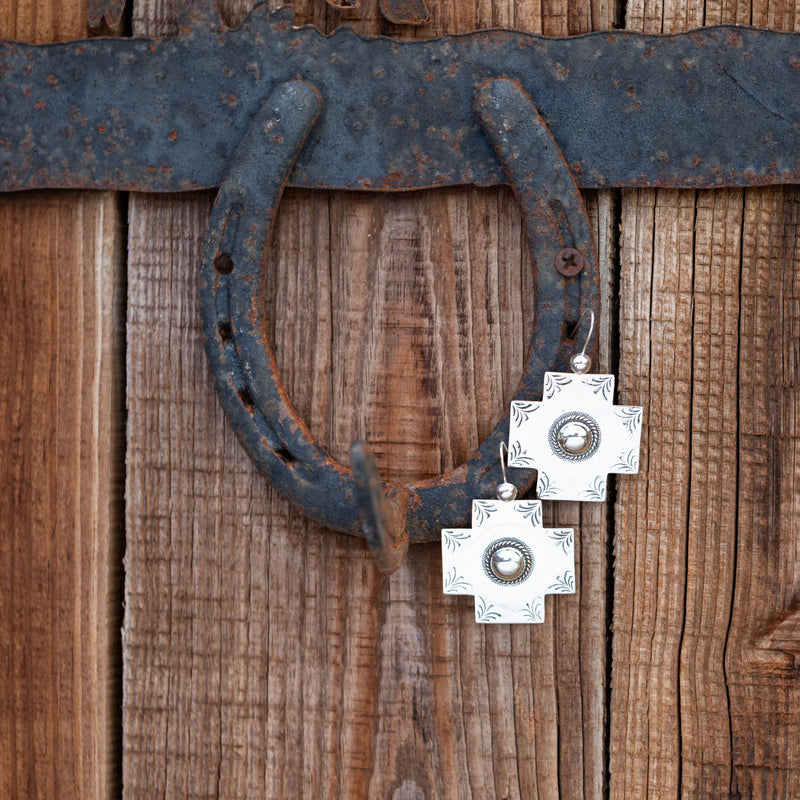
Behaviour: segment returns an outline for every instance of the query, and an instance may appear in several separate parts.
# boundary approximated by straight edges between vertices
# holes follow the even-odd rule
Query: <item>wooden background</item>
[[[586,195],[603,267],[602,367],[618,373],[619,401],[646,406],[642,472],[618,480],[611,504],[549,504],[547,523],[577,527],[578,594],[547,599],[547,622],[540,626],[476,626],[470,599],[442,596],[438,545],[414,547],[401,571],[387,579],[376,574],[360,542],[319,529],[294,512],[253,472],[217,406],[200,340],[196,290],[200,250],[213,195],[164,196],[45,192],[0,197],[2,340],[0,375],[0,797],[49,798],[425,798],[800,798],[800,386],[800,193],[794,186],[742,191],[609,191]],[[465,188],[389,196],[290,191],[283,201],[270,269],[273,335],[286,387],[314,433],[342,460],[356,435],[372,442],[385,478],[404,481],[434,475],[462,461],[502,415],[521,371],[533,289],[519,214],[510,191]],[[558,36],[618,26],[663,34],[726,21],[800,30],[800,6],[775,2],[604,2],[600,0],[429,0],[434,23],[414,33],[383,23],[372,0],[359,12],[332,13],[320,0],[300,0],[295,17],[329,31],[345,21],[363,33],[424,37],[498,25]],[[0,0],[0,36],[45,41],[84,35],[83,7],[72,0]],[[174,33],[176,7],[153,0],[136,0],[131,25],[137,34]],[[231,25],[242,19],[248,0],[232,0],[223,10]]]

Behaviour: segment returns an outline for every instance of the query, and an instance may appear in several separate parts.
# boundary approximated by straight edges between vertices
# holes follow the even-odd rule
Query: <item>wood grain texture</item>
[[[128,332],[129,379],[128,538],[125,630],[124,771],[125,797],[538,798],[603,796],[607,626],[605,507],[561,506],[551,520],[580,527],[579,595],[549,600],[544,626],[477,626],[470,599],[442,596],[438,545],[414,547],[402,570],[385,580],[374,570],[361,542],[318,528],[287,507],[254,472],[223,418],[211,386],[198,329],[196,278],[211,196],[204,194],[175,198],[139,196],[131,199]],[[505,411],[521,370],[532,311],[531,276],[519,214],[510,191],[457,190],[384,196],[292,191],[283,199],[270,265],[269,292],[277,356],[290,396],[316,436],[342,460],[356,435],[371,441],[386,479],[409,480],[437,474],[464,459]],[[482,2],[432,6],[435,23],[415,36],[500,25],[559,34],[611,26],[611,6],[600,4]],[[368,33],[401,31],[380,21],[375,3],[341,15],[316,2],[295,6],[298,22],[309,21],[326,30],[345,21]],[[604,193],[587,198],[606,266],[613,252],[614,198]],[[171,8],[144,2],[134,10],[139,32],[170,30]],[[226,9],[226,20],[242,19],[240,6]]]
[[[0,269],[0,305],[5,321],[0,332],[0,574],[0,798],[99,799],[118,793],[121,732],[119,711],[120,663],[123,420],[122,415],[124,294],[119,207],[114,194],[38,193],[0,196],[0,236],[4,255]],[[69,1],[0,0],[0,37],[42,42],[85,36],[85,3]]]
[[[746,194],[741,285],[739,381],[739,465],[737,534],[733,610],[725,660],[729,687],[733,762],[731,788],[742,797],[796,796],[800,794],[800,754],[796,733],[800,726],[800,630],[796,622],[800,616],[798,501],[800,414],[798,359],[798,272],[800,268],[800,192],[794,187]]]
[[[116,250],[120,241],[115,201],[107,195],[36,193],[18,197],[0,196],[0,233],[6,254],[0,291],[6,323],[0,333],[4,358],[0,381],[0,482],[3,487],[0,503],[0,623],[3,667],[0,680],[0,794],[3,798],[104,798],[118,784],[117,755],[120,742],[118,703],[121,557],[119,449],[121,445],[119,407],[121,352],[118,348],[120,311]]]
[[[800,720],[796,663],[799,532],[792,514],[798,497],[795,449],[798,402],[796,327],[797,191],[782,188],[711,192],[639,191],[622,194],[620,382],[622,399],[647,406],[642,469],[637,479],[620,479],[615,518],[615,574],[610,749],[612,798],[788,798],[800,794],[796,733]],[[635,2],[627,4],[627,28],[665,34],[708,24],[735,22],[794,29],[798,10],[791,4],[743,4]]]

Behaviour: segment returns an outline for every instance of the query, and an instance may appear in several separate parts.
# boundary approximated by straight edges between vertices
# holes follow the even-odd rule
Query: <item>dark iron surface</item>
[[[411,25],[424,25],[430,21],[430,14],[423,0],[380,0],[380,8],[381,12],[386,19],[396,24]]]
[[[441,528],[467,525],[473,498],[491,497],[501,479],[499,444],[507,438],[508,418],[501,421],[466,463],[435,479],[407,485],[387,484],[376,494],[374,475],[362,464],[360,482],[317,442],[294,409],[283,384],[268,340],[266,255],[281,194],[302,145],[314,135],[313,122],[324,115],[325,104],[311,83],[297,79],[281,85],[263,102],[235,154],[212,211],[201,271],[200,301],[206,349],[220,400],[239,438],[260,470],[307,515],[328,527],[359,536],[365,533],[357,496],[362,495],[367,532],[385,552],[388,542],[425,541],[439,538]],[[475,90],[473,111],[523,209],[536,277],[536,324],[517,398],[539,395],[545,369],[566,369],[575,343],[568,338],[585,308],[599,313],[598,271],[588,218],[578,189],[553,137],[527,94],[517,82],[503,78],[484,81]],[[565,277],[554,267],[554,256],[563,247],[579,247],[584,256],[584,269],[575,277]],[[519,469],[514,475],[522,492],[531,486],[536,473]],[[391,539],[379,532],[391,523]],[[372,482],[366,496],[358,487]]]
[[[375,458],[369,446],[365,442],[355,441],[350,448],[350,461],[355,483],[356,500],[360,511],[361,529],[376,567],[382,574],[391,574],[397,570],[405,558],[408,548],[408,532],[403,523],[405,516],[405,509],[385,497]]]
[[[220,185],[239,142],[265,97],[280,83],[299,78],[314,82],[325,102],[321,116],[289,179],[291,186],[391,190],[459,184],[493,185],[507,180],[472,111],[473,88],[487,77],[503,75],[518,81],[535,102],[581,187],[750,185],[800,181],[800,35],[724,26],[665,38],[616,31],[556,40],[498,29],[426,41],[401,42],[385,38],[366,39],[345,28],[328,37],[310,27],[295,29],[290,9],[271,15],[260,5],[238,30],[186,24],[176,39],[98,39],[40,46],[0,42],[0,190],[66,187],[177,191]]]
[[[117,28],[120,25],[125,8],[125,0],[87,0],[87,21],[90,27],[95,28],[100,26],[104,20],[109,29]]]

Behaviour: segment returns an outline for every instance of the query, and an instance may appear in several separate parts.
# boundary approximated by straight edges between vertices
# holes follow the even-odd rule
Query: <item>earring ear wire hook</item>
[[[588,372],[591,367],[592,362],[590,357],[586,355],[586,350],[593,333],[595,325],[595,313],[590,309],[585,309],[573,330],[572,336],[576,335],[586,315],[590,314],[590,327],[581,351],[572,356],[570,363],[573,372],[580,374]]]
[[[506,470],[506,464],[508,456],[508,449],[505,441],[501,441],[499,447],[499,451],[502,481],[497,488],[497,495],[498,499],[507,502],[513,501],[516,497],[518,492],[517,487],[507,481]]]
[[[506,464],[508,459],[508,449],[506,444],[503,440],[499,446],[499,450],[500,462],[502,474],[502,482],[505,483],[507,482],[506,468]]]

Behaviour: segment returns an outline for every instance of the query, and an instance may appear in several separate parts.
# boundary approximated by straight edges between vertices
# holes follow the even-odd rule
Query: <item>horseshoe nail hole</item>
[[[252,409],[255,405],[254,399],[248,388],[240,388],[238,391],[238,395],[241,401],[246,407]]]
[[[283,446],[274,452],[284,463],[290,464],[293,463],[297,460],[288,449],[284,446]]]
[[[227,343],[231,341],[233,337],[232,327],[230,321],[223,321],[218,326],[218,332],[219,336],[223,343]]]
[[[220,274],[228,275],[232,273],[234,269],[234,263],[230,255],[226,253],[220,253],[214,260],[215,269]]]

